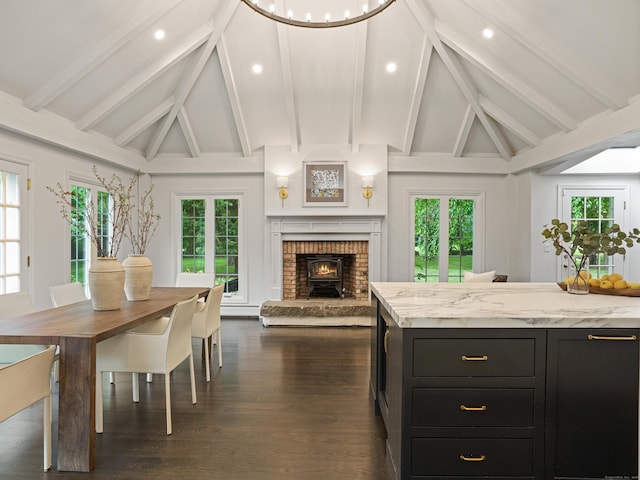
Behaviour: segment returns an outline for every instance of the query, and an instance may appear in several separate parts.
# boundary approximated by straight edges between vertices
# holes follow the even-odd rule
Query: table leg
[[[57,467],[58,471],[74,471],[89,472],[95,467],[95,376],[96,344],[94,340],[86,338],[62,338],[60,346],[60,365]]]

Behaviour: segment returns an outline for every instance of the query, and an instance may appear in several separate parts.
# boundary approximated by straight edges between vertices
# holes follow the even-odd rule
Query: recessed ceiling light
[[[161,29],[155,31],[154,36],[156,40],[162,40],[165,36],[165,31]]]
[[[252,72],[255,74],[261,74],[263,70],[263,69],[262,65],[258,64],[254,64],[252,67]]]
[[[389,62],[386,66],[385,68],[388,73],[395,73],[397,69],[397,65],[393,62]]]
[[[493,37],[494,33],[494,31],[490,28],[485,28],[482,33],[485,38],[489,39]]]

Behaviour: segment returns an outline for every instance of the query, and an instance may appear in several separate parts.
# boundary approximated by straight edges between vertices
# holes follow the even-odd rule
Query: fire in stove
[[[343,297],[342,286],[342,258],[337,256],[329,255],[322,255],[318,256],[309,257],[307,261],[308,283],[308,290],[307,299],[313,294],[319,296],[334,296]]]

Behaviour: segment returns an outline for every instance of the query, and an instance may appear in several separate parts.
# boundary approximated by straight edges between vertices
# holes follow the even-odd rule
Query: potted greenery
[[[92,171],[102,188],[108,195],[97,201],[77,195],[77,192],[65,189],[59,182],[55,187],[45,187],[56,196],[56,201],[60,206],[61,216],[77,231],[87,235],[96,249],[97,261],[91,263],[89,271],[89,287],[94,310],[116,310],[120,308],[124,287],[124,268],[117,258],[122,239],[125,235],[130,216],[132,205],[133,192],[138,180],[137,176],[132,177],[131,181],[125,186],[118,175],[114,174],[109,178],[101,176],[94,164]],[[103,217],[104,211],[108,217],[108,222]],[[104,228],[107,223],[110,228]]]
[[[541,233],[546,240],[550,240],[555,248],[555,255],[565,254],[568,259],[570,269],[569,282],[566,290],[571,293],[589,293],[589,256],[600,254],[612,255],[619,254],[624,255],[627,249],[632,247],[636,243],[640,243],[640,229],[634,228],[629,234],[621,231],[619,225],[615,223],[599,232],[594,231],[589,228],[589,222],[582,220],[574,222],[572,229],[570,231],[568,224],[557,219],[552,219],[551,224],[546,226]]]
[[[149,243],[157,228],[160,218],[155,212],[152,194],[154,184],[139,197],[138,208],[132,207],[130,213],[136,212],[136,218],[129,217],[127,224],[127,231],[125,235],[131,243],[132,253],[124,260],[125,278],[124,290],[129,301],[141,301],[149,298],[153,274],[153,265],[151,261],[145,254]]]

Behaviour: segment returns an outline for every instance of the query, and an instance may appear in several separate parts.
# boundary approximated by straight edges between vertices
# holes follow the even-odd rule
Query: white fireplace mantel
[[[282,300],[283,249],[282,241],[351,240],[359,240],[368,241],[369,281],[380,281],[382,274],[382,228],[383,217],[377,216],[375,217],[269,217],[270,234],[267,259],[270,259],[271,263],[268,267],[270,274],[270,287],[269,294],[271,300]]]

